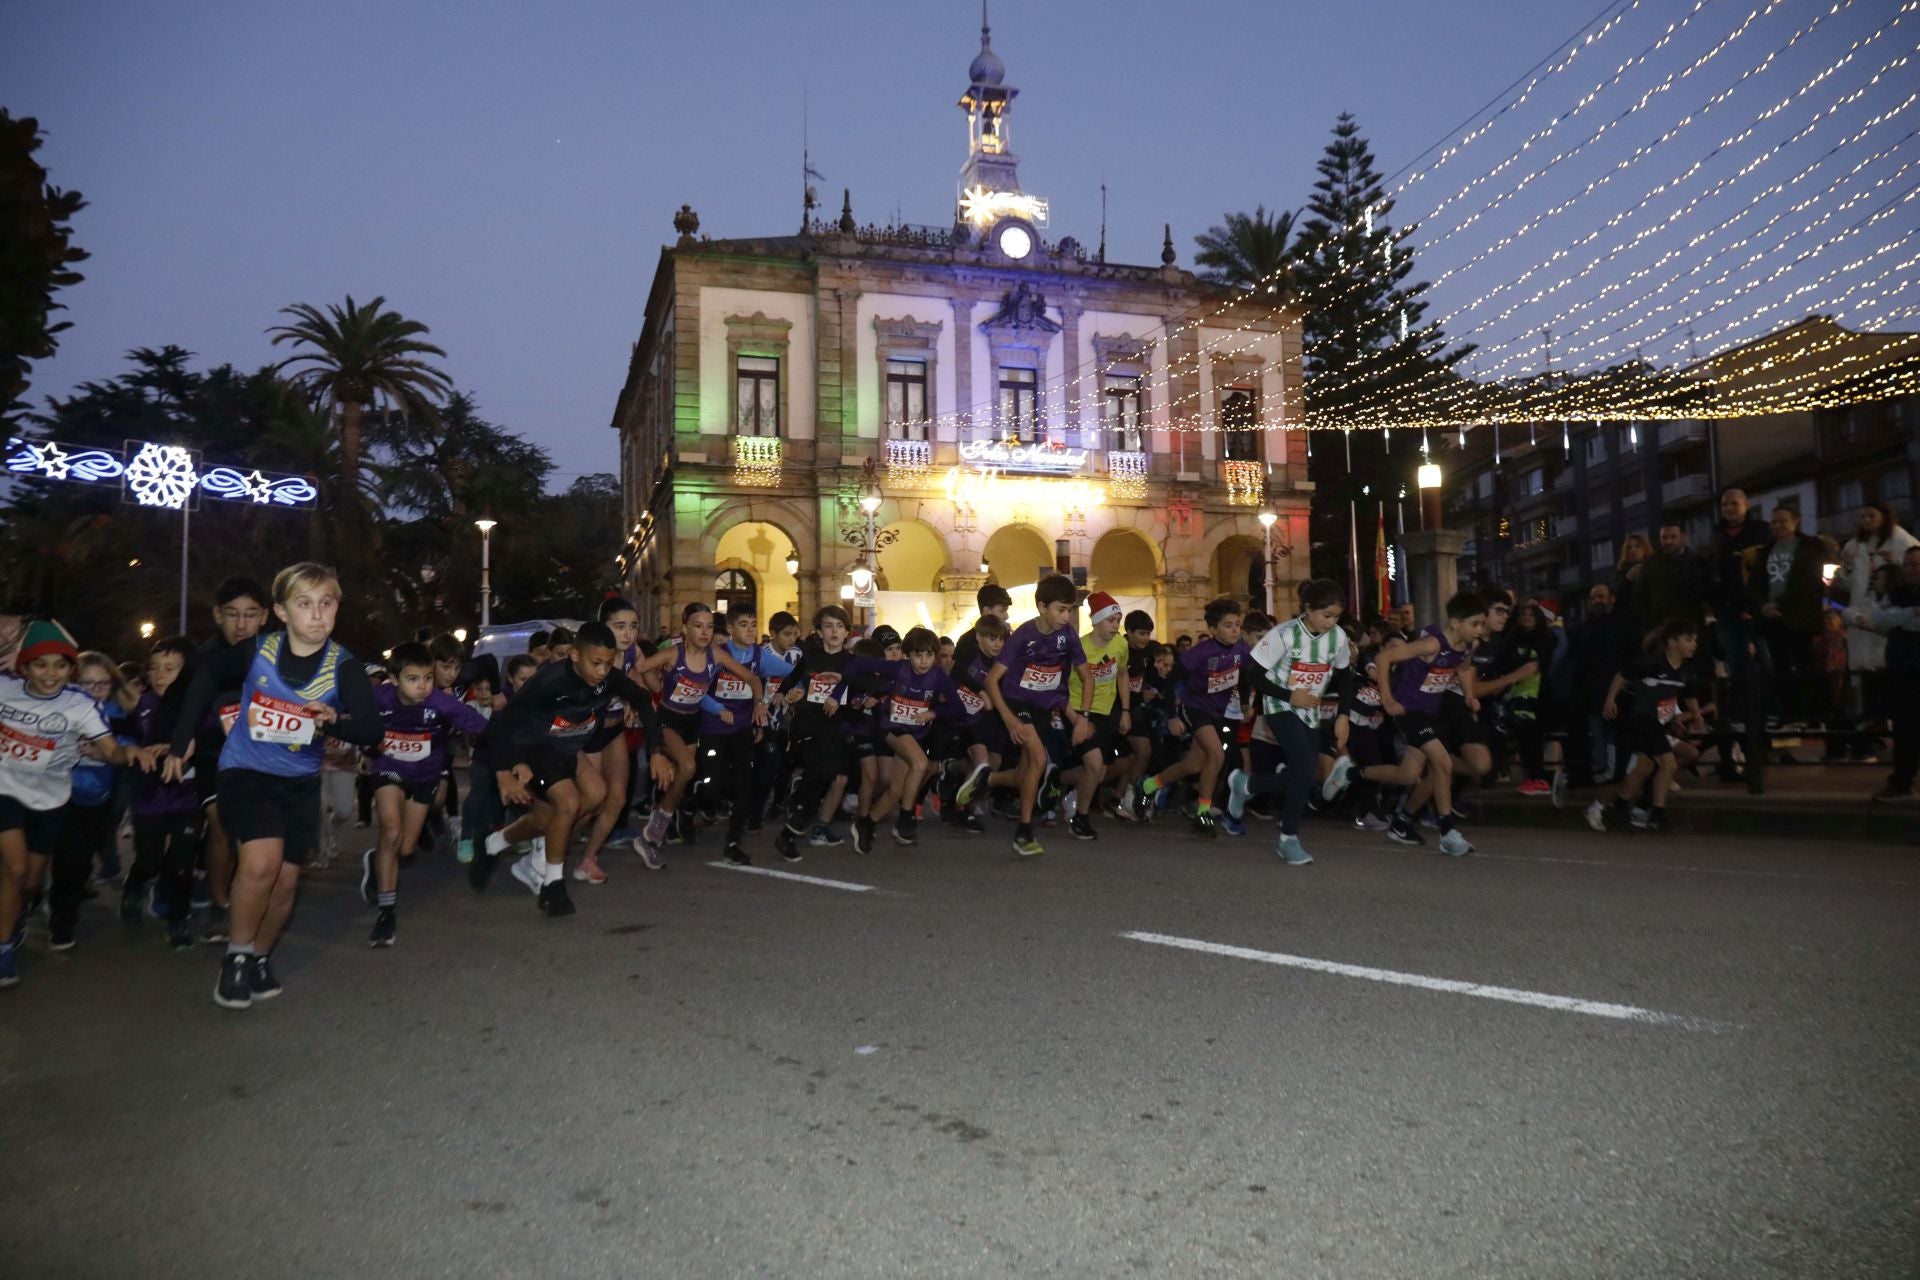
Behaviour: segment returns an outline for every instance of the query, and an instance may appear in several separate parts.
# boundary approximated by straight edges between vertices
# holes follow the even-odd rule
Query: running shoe
[[[103,859],[97,871],[91,878],[90,883],[97,886],[109,885],[118,882],[121,878],[123,872],[118,859],[108,860]]]
[[[374,905],[377,899],[377,887],[374,863],[376,850],[368,849],[363,854],[361,862],[360,893],[366,905]]]
[[[1245,824],[1228,813],[1214,811],[1217,824],[1220,830],[1228,835],[1237,837],[1245,835],[1247,830]]]
[[[830,824],[815,824],[808,836],[809,847],[838,847],[845,843],[845,839]]]
[[[1020,858],[1031,858],[1041,856],[1044,850],[1040,842],[1031,835],[1023,836],[1016,835],[1012,841],[1013,849]]]
[[[657,846],[664,842],[674,816],[656,807],[651,813],[640,837],[645,843]]]
[[[1456,794],[1453,800],[1452,810],[1453,816],[1458,819],[1471,821],[1479,817],[1481,812],[1481,806]],[[1428,813],[1432,811],[1430,806]]]
[[[203,873],[197,873],[191,888],[189,904],[192,912],[204,912],[213,905],[209,890]]]
[[[1194,834],[1203,838],[1215,838],[1219,833],[1219,828],[1215,811],[1210,809],[1197,812],[1193,821],[1193,828]]]
[[[378,912],[369,940],[369,947],[390,947],[394,945],[396,930],[396,919],[394,907],[383,907]]]
[[[798,846],[793,832],[782,824],[774,842],[776,851],[788,863],[799,863],[803,856]]]
[[[255,1000],[271,999],[281,994],[283,988],[271,970],[270,955],[253,955],[247,969],[247,979],[250,991]]]
[[[48,946],[50,951],[64,951],[73,949],[76,944],[75,922],[69,920],[50,920]]]
[[[1143,778],[1135,782],[1127,791],[1124,802],[1134,820],[1145,821],[1149,819],[1155,809],[1154,798],[1145,791],[1145,784],[1147,780]]]
[[[556,880],[539,889],[538,898],[538,905],[541,912],[551,918],[570,916],[576,913],[576,908],[569,897],[564,880]]]
[[[971,770],[956,792],[955,802],[958,807],[964,809],[970,806],[980,786],[984,784],[991,771],[990,765],[986,763],[979,763]]]
[[[1070,822],[1078,815],[1077,791],[1070,790],[1065,793],[1060,802],[1059,813]]]
[[[229,907],[211,904],[207,910],[206,926],[201,935],[201,941],[205,944],[215,944],[224,943],[229,940]]]
[[[1228,798],[1226,808],[1227,815],[1236,821],[1243,820],[1249,793],[1250,779],[1244,770],[1236,768],[1230,772],[1228,779]]]
[[[1605,813],[1605,804],[1600,800],[1595,800],[1586,807],[1584,813],[1585,819],[1589,827],[1595,832],[1604,833],[1608,830]]]
[[[456,844],[456,861],[462,865],[470,865],[475,855],[475,842],[470,838],[463,837]]]
[[[1386,831],[1388,838],[1402,844],[1417,845],[1424,845],[1425,840],[1405,814],[1396,814],[1390,822]]]
[[[752,861],[751,857],[738,842],[728,842],[723,851],[723,857],[728,863],[739,866],[750,866]]]
[[[1555,769],[1550,786],[1551,802],[1556,809],[1565,808],[1567,801],[1570,782],[1567,772],[1563,766]]]
[[[1390,825],[1387,819],[1376,813],[1369,812],[1358,816],[1354,818],[1353,825],[1356,830],[1373,831],[1386,831]]]
[[[862,854],[871,854],[873,846],[874,825],[868,818],[856,818],[853,827],[853,842],[856,852]]]
[[[511,868],[512,876],[531,892],[538,895],[546,883],[543,860],[541,865],[535,866],[534,854],[530,852],[514,862]]]
[[[1072,837],[1079,840],[1096,840],[1098,835],[1085,815],[1076,815],[1070,819],[1068,826]]]
[[[144,896],[144,886],[130,882],[123,887],[119,908],[119,916],[123,923],[131,925],[138,924],[142,913],[142,900]]]
[[[146,901],[146,911],[148,916],[156,920],[170,919],[172,912],[170,896],[162,885],[156,881],[149,885]]]
[[[183,917],[169,922],[167,938],[170,949],[177,950],[189,949],[196,945],[189,920]]]
[[[1299,837],[1295,835],[1281,834],[1276,845],[1276,854],[1289,866],[1300,866],[1312,863],[1313,859],[1304,848]]]
[[[1527,779],[1517,785],[1516,790],[1518,794],[1531,797],[1550,796],[1553,791],[1552,784],[1546,780],[1538,779]]]
[[[1431,830],[1438,830],[1438,818],[1430,804],[1418,815],[1417,826]]]
[[[1050,810],[1056,808],[1060,802],[1062,793],[1059,778],[1059,769],[1050,760],[1045,768],[1037,794],[1039,807]]]
[[[907,847],[917,846],[917,819],[908,815],[904,815],[896,820],[892,830],[892,837],[897,844]]]
[[[1348,789],[1355,766],[1351,758],[1343,754],[1336,759],[1328,777],[1322,785],[1320,794],[1324,801],[1331,803]]]
[[[1660,816],[1648,810],[1643,822],[1637,824],[1638,828],[1652,834],[1659,834],[1664,829],[1664,822]]]
[[[0,945],[0,988],[10,987],[18,984],[19,980],[17,969],[17,948],[10,943],[5,945]]]
[[[1460,857],[1473,852],[1473,847],[1457,828],[1444,833],[1439,843],[1439,852],[1451,857]]]
[[[582,859],[572,873],[574,879],[595,885],[605,884],[609,876],[601,867],[597,854]]]
[[[1634,830],[1648,830],[1651,815],[1647,809],[1636,807],[1631,810],[1629,817],[1629,823]]]
[[[1913,804],[1916,799],[1916,792],[1912,787],[1900,788],[1890,783],[1880,791],[1871,797],[1872,802],[1882,804]]]
[[[978,815],[971,812],[966,812],[956,825],[957,829],[970,834],[983,834],[986,829],[984,823]]]
[[[250,956],[235,953],[224,956],[214,995],[215,1003],[221,1007],[232,1009],[247,1009],[252,1005],[253,993],[249,979]]]

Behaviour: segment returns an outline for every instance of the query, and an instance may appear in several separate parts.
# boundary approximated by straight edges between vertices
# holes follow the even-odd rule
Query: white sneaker
[[[1605,833],[1607,829],[1605,818],[1605,807],[1602,801],[1596,799],[1585,808],[1585,819],[1590,828],[1596,832]]]
[[[489,856],[498,857],[504,854],[510,847],[510,843],[506,838],[503,831],[495,831],[488,834],[485,840],[485,851]]]
[[[1060,807],[1060,811],[1065,820],[1070,822],[1078,812],[1077,799],[1077,791],[1068,791],[1063,798]]]
[[[1643,808],[1636,807],[1631,810],[1630,817],[1630,824],[1634,829],[1645,830],[1649,825],[1649,811]]]
[[[537,896],[545,884],[545,870],[544,855],[530,853],[514,862],[511,869],[513,877]]]
[[[1348,787],[1355,765],[1349,756],[1342,755],[1335,761],[1330,774],[1321,789],[1322,800],[1329,802],[1336,800]]]
[[[1458,829],[1445,832],[1439,843],[1439,852],[1451,857],[1459,857],[1473,852],[1473,847]]]

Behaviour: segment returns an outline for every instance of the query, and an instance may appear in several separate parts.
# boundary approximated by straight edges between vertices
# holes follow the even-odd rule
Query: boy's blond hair
[[[274,603],[285,606],[300,592],[332,584],[337,598],[341,593],[340,582],[335,569],[315,562],[298,562],[283,568],[274,578],[271,589]]]

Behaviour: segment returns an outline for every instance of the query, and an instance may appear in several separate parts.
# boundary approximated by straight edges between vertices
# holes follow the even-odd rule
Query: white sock
[[[544,883],[552,883],[564,880],[565,866],[563,861],[559,863],[543,861],[542,865],[544,869]]]

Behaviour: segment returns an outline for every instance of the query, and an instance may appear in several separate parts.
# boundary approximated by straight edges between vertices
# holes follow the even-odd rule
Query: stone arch
[[[713,542],[707,572],[716,576],[732,569],[742,572],[753,580],[756,606],[763,623],[778,610],[797,610],[801,604],[798,578],[785,567],[788,555],[798,555],[802,550],[780,525],[766,520],[742,519],[732,523]]]
[[[982,557],[989,566],[989,580],[1004,587],[1031,586],[1036,580],[1035,568],[1043,565],[1051,567],[1054,562],[1054,546],[1044,533],[1028,525],[1012,523],[1000,526],[988,537]]]
[[[879,549],[875,555],[881,589],[895,591],[934,592],[940,590],[940,581],[950,566],[947,540],[932,524],[914,517],[900,515],[879,528],[880,541],[889,530],[896,534],[890,544]]]
[[[1253,589],[1251,572],[1264,558],[1264,544],[1261,536],[1239,531],[1230,531],[1213,542],[1208,559],[1209,572],[1208,583],[1210,596],[1232,595],[1251,607],[1260,608],[1264,602]]]
[[[1165,565],[1161,547],[1143,532],[1130,526],[1117,526],[1106,531],[1095,541],[1089,560],[1089,584],[1092,589],[1112,595],[1125,610],[1141,609],[1149,613],[1160,625],[1166,617],[1162,577]]]

